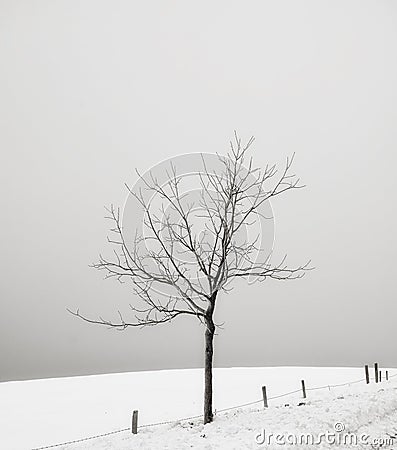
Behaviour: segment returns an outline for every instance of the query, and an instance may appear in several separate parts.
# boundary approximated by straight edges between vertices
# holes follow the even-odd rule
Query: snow
[[[75,449],[185,449],[192,448],[203,449],[290,448],[284,445],[259,445],[254,438],[265,429],[267,433],[324,433],[334,431],[334,425],[340,421],[350,433],[367,433],[373,438],[384,438],[397,429],[397,376],[380,384],[360,382],[345,386],[311,390],[315,387],[339,384],[364,379],[364,368],[328,368],[280,367],[276,368],[240,368],[214,369],[214,406],[218,411],[214,423],[203,426],[201,418],[159,426],[139,428],[137,436],[128,431],[57,448],[70,450]],[[202,414],[203,369],[187,369],[102,375],[0,383],[0,395],[2,407],[0,413],[0,449],[23,450],[74,440],[130,427],[132,410],[139,409],[139,425],[178,419]],[[243,408],[220,412],[224,408],[261,400],[261,386],[266,384],[268,398],[300,389],[301,379],[305,380],[308,397],[304,402],[301,392],[269,401],[269,408],[264,410],[261,402]],[[292,448],[336,448],[333,444],[323,443],[314,447],[294,446]],[[356,448],[372,448],[367,445]],[[397,372],[391,369],[390,376]]]

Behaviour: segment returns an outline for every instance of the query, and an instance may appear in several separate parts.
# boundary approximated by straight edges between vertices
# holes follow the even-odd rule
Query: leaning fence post
[[[133,412],[132,419],[132,425],[131,430],[132,434],[137,434],[138,415],[138,410],[134,410]]]
[[[376,363],[374,364],[375,378],[375,382],[378,383],[379,379],[378,363]]]
[[[388,370],[386,370],[386,380],[387,382],[389,378],[388,375]]]
[[[266,386],[262,386],[262,392],[263,396],[264,408],[267,408],[268,406],[267,394],[266,390]]]
[[[302,380],[301,381],[302,386],[303,398],[306,398],[306,393],[305,382],[306,381]]]
[[[365,365],[365,369],[366,383],[369,384],[370,382],[369,372],[369,368],[368,365]]]

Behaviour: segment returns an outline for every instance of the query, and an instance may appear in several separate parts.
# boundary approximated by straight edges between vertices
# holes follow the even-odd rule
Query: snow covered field
[[[131,435],[128,431],[59,448],[71,449],[168,449],[172,450],[190,448],[204,449],[289,448],[272,441],[272,446],[258,444],[254,438],[265,429],[267,433],[313,433],[315,437],[320,433],[333,432],[335,423],[343,424],[346,432],[369,435],[368,439],[383,438],[397,429],[397,376],[387,382],[367,385],[363,382],[341,387],[310,390],[315,387],[337,384],[364,378],[364,368],[318,368],[281,367],[277,368],[243,368],[215,369],[214,382],[214,406],[218,410],[262,399],[261,386],[266,384],[269,398],[300,389],[300,380],[305,379],[308,395],[305,405],[297,406],[302,400],[301,392],[269,401],[269,408],[264,410],[261,403],[235,410],[219,413],[213,423],[203,427],[201,419],[140,429],[137,435]],[[0,413],[0,450],[24,450],[87,437],[130,427],[132,410],[139,409],[139,425],[199,415],[202,411],[203,369],[189,369],[118,374],[0,383],[1,408]],[[298,448],[341,448],[323,441],[321,445]],[[369,442],[360,444],[354,448],[372,448]],[[397,372],[391,368],[390,376]]]

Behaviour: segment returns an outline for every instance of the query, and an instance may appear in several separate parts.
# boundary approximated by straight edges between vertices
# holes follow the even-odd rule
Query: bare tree
[[[70,312],[85,321],[123,330],[129,327],[142,327],[169,322],[181,315],[195,316],[205,326],[205,368],[204,423],[213,421],[212,398],[212,376],[214,337],[217,325],[214,321],[214,313],[217,300],[220,292],[228,292],[231,281],[237,278],[249,278],[261,281],[267,279],[288,280],[302,277],[309,268],[307,263],[297,267],[288,267],[286,258],[274,265],[268,253],[262,256],[259,244],[260,236],[248,239],[245,231],[257,221],[263,204],[285,192],[303,187],[296,176],[289,173],[294,158],[288,159],[281,173],[273,166],[268,166],[263,170],[253,167],[252,158],[247,158],[247,152],[254,139],[243,145],[236,133],[227,157],[218,156],[222,170],[217,172],[211,171],[202,157],[202,170],[199,177],[200,187],[199,200],[190,204],[181,186],[182,180],[175,167],[171,166],[167,183],[160,183],[154,175],[144,182],[145,189],[161,199],[161,206],[157,209],[147,200],[142,191],[136,192],[127,187],[144,211],[143,233],[136,232],[130,245],[122,220],[120,210],[111,206],[108,210],[113,226],[111,230],[116,238],[107,238],[114,247],[114,257],[109,259],[102,256],[93,267],[106,272],[106,277],[116,277],[119,281],[130,280],[138,302],[144,306],[130,305],[133,320],[127,322],[120,313],[117,321],[106,320],[102,318],[92,319],[82,315],[79,311]]]

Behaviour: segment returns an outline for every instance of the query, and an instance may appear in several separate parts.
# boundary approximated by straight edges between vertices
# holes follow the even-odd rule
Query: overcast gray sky
[[[104,205],[125,203],[124,182],[135,182],[135,166],[143,172],[164,159],[188,152],[224,152],[235,128],[244,137],[257,136],[252,152],[258,166],[281,162],[296,151],[295,170],[308,187],[272,202],[276,220],[276,254],[288,253],[293,264],[312,259],[316,269],[304,279],[288,283],[271,281],[248,287],[240,282],[232,293],[219,299],[216,319],[226,323],[216,339],[215,366],[272,365],[359,365],[377,360],[384,365],[397,366],[395,265],[397,217],[395,212],[397,121],[397,3],[390,1],[162,1],[41,1],[1,0],[0,5],[0,115],[1,229],[0,380],[7,380],[148,369],[200,367],[203,361],[203,331],[196,321],[182,318],[169,325],[142,330],[130,329],[122,333],[84,323],[67,314],[65,307],[78,308],[86,314],[112,316],[131,301],[130,290],[114,281],[102,281],[103,274],[88,267],[107,246]]]

